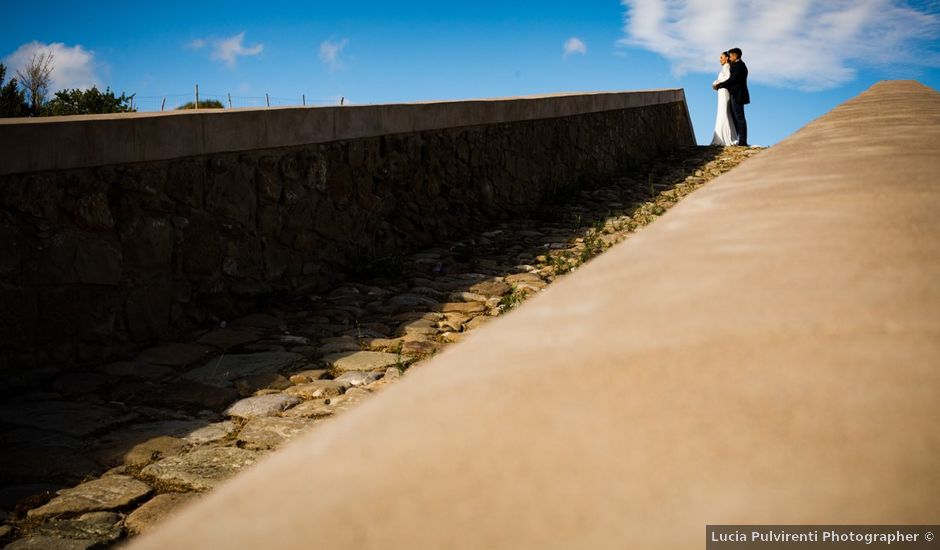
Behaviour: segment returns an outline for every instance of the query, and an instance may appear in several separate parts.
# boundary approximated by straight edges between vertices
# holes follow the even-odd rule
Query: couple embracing
[[[727,146],[733,145],[748,146],[747,137],[747,125],[743,106],[750,103],[749,92],[747,86],[748,69],[741,58],[743,52],[738,48],[733,48],[720,55],[722,70],[712,86],[718,93],[718,107],[716,124],[713,139],[711,144]]]

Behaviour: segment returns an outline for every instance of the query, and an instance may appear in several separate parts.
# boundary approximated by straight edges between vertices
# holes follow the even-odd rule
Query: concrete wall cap
[[[275,148],[371,137],[381,135],[569,116],[685,101],[683,89],[638,91],[561,93],[514,97],[435,101],[392,104],[321,107],[292,107],[224,109],[28,118],[0,119],[0,175],[163,160],[219,153]]]

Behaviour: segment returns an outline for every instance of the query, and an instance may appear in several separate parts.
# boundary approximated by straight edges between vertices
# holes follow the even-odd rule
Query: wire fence
[[[171,111],[186,106],[192,109],[198,95],[199,108],[206,108],[206,102],[212,102],[215,107],[220,105],[224,108],[254,108],[296,106],[322,106],[345,105],[345,98],[333,99],[310,98],[303,94],[297,97],[274,97],[267,94],[260,96],[243,96],[229,94],[203,93],[197,91],[185,94],[171,94],[151,96],[134,96],[131,105],[133,110],[140,112],[148,112]]]

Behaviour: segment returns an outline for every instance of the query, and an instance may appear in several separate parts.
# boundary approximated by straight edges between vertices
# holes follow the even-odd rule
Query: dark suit
[[[749,91],[747,85],[748,70],[743,60],[739,60],[731,64],[730,69],[730,77],[725,81],[718,84],[717,88],[724,88],[728,89],[730,97],[730,104],[732,115],[732,119],[739,138],[739,145],[747,145],[747,125],[743,106],[750,103]]]

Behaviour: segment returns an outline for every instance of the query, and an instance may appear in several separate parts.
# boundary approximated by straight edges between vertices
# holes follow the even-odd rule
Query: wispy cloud
[[[940,33],[940,14],[912,7],[901,0],[786,0],[729,0],[722,2],[707,0],[621,0],[626,9],[624,30],[625,36],[618,44],[645,48],[666,57],[677,75],[689,72],[717,72],[716,54],[732,47],[741,47],[750,70],[750,79],[770,84],[809,90],[821,90],[838,86],[854,79],[857,69],[864,66],[940,66],[940,55],[935,46]]]
[[[338,42],[333,42],[329,40],[324,41],[320,44],[319,59],[329,66],[331,72],[342,67],[341,55],[343,50],[347,45],[349,40],[345,38]]]
[[[195,39],[186,44],[187,49],[199,50],[207,47],[211,48],[210,59],[224,62],[227,66],[231,67],[235,66],[239,57],[259,55],[263,51],[264,45],[260,43],[249,46],[245,46],[244,41],[246,32],[244,31],[226,38],[217,39],[207,38],[201,38]]]
[[[572,37],[565,41],[563,48],[564,52],[564,58],[574,54],[581,54],[583,55],[587,53],[587,45],[582,40],[577,37]]]
[[[50,92],[74,88],[87,89],[100,84],[100,80],[95,70],[102,65],[96,61],[94,51],[86,50],[82,45],[68,46],[60,42],[48,44],[37,41],[33,41],[24,44],[4,59],[4,64],[9,68],[8,77],[14,76],[17,70],[22,70],[31,60],[35,54],[43,52],[51,52],[53,56],[53,70],[51,74]]]

